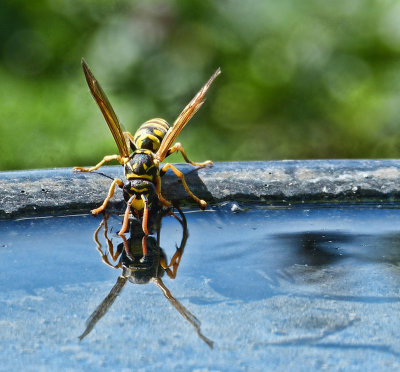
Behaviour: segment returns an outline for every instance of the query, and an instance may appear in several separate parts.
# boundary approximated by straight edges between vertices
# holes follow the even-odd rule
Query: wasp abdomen
[[[163,139],[169,128],[168,123],[163,119],[159,118],[155,118],[149,120],[142,124],[136,132],[134,136],[134,144],[137,149],[146,149],[155,152],[158,150]]]

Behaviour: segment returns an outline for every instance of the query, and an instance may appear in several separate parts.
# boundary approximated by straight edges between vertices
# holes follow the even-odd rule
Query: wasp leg
[[[198,203],[201,209],[205,209],[207,207],[207,203],[203,200],[200,199],[193,194],[188,187],[188,186],[185,180],[183,173],[176,168],[176,167],[169,163],[168,163],[164,165],[160,171],[161,175],[165,173],[168,169],[171,169],[174,173],[181,181],[186,191],[190,197]]]
[[[141,194],[141,198],[144,204],[143,218],[142,223],[142,227],[143,231],[146,236],[148,235],[147,222],[148,224],[148,214],[149,210],[148,205],[148,200],[144,194]]]
[[[145,235],[142,239],[142,246],[143,256],[141,260],[141,263],[143,259],[144,260],[147,255],[148,251],[147,250],[147,241],[148,235]]]
[[[128,200],[127,204],[127,207],[125,211],[123,223],[122,227],[118,235],[121,236],[126,232],[128,225],[129,221],[129,217],[130,211],[132,204],[136,199],[136,195],[134,195]],[[146,236],[148,235],[148,230],[147,226],[148,222],[148,214],[149,210],[148,205],[148,200],[145,195],[141,194],[141,198],[144,204],[144,209],[143,213],[142,226],[143,231]]]
[[[104,237],[105,237],[107,242],[108,252],[114,262],[116,262],[121,254],[122,253],[122,249],[121,251],[117,246],[117,249],[114,254],[114,246],[111,239],[109,238],[108,237],[108,232],[107,219],[104,225]],[[119,264],[112,266],[115,268],[121,267],[121,263],[117,263]]]
[[[189,160],[181,144],[181,143],[178,142],[167,151],[166,157],[177,151],[179,151],[182,155],[186,162],[189,163],[194,166],[200,167],[204,167],[208,165],[212,165],[213,164],[212,161],[208,160],[204,162],[198,163]]]
[[[114,256],[113,250],[113,246],[112,242],[108,237],[108,232],[107,221],[110,216],[111,215],[105,215],[102,220],[95,232],[93,237],[96,244],[96,248],[100,254],[102,258],[102,261],[109,266],[116,269],[120,267],[121,267],[121,263],[119,263],[115,265],[111,263],[110,262],[107,255],[107,252],[103,252],[102,248],[102,244],[100,242],[98,238],[98,234],[102,226],[103,227],[104,225],[104,236],[107,242],[108,250],[108,252],[111,256],[114,261],[115,261],[119,258],[120,253],[117,252]]]
[[[125,163],[125,158],[124,158],[119,155],[107,155],[96,165],[92,167],[88,168],[80,167],[75,167],[74,166],[73,171],[78,172],[90,172],[99,169],[104,163],[116,160],[122,165],[126,164]]]
[[[160,201],[164,206],[169,207],[171,206],[171,202],[170,202],[163,197],[161,193],[161,179],[160,175],[158,175],[155,180],[156,193]]]
[[[102,251],[102,245],[99,240],[98,238],[98,234],[101,228],[107,224],[105,222],[107,217],[105,215],[103,219],[101,222],[96,230],[95,230],[93,238],[96,244],[96,248],[100,254],[103,262],[110,266],[112,266],[109,262],[108,257],[107,259],[107,254]],[[106,232],[104,234],[106,237]],[[106,227],[103,228],[106,230]]]
[[[171,259],[170,264],[168,265],[165,259],[161,259],[160,262],[161,265],[171,279],[175,279],[177,274],[178,267],[179,267],[183,251],[181,250],[177,250],[174,255]],[[170,269],[172,266],[172,270]]]
[[[120,262],[116,264],[114,264],[110,263],[109,259],[107,255],[100,250],[102,249],[97,248],[102,258],[102,261],[107,265],[113,268],[117,269],[121,267],[123,265]],[[118,255],[119,257],[119,254]]]
[[[131,206],[133,202],[136,198],[136,195],[133,195],[128,201],[126,210],[124,214],[124,218],[122,227],[118,234],[120,236],[122,236],[126,231],[128,227],[129,221],[129,217]]]
[[[126,235],[121,235],[121,237],[123,241],[123,248],[128,258],[132,261],[134,261],[134,257],[132,256],[130,252],[129,243],[125,236]],[[120,264],[122,267],[122,264],[120,260]]]
[[[115,186],[118,185],[121,189],[124,185],[124,184],[121,180],[116,178],[112,183],[109,190],[108,194],[102,205],[98,208],[92,210],[91,212],[95,215],[103,211],[106,207],[109,201],[113,195],[115,190]]]

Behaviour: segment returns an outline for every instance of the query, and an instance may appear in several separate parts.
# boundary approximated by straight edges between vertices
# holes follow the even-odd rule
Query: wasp
[[[217,70],[183,110],[171,126],[163,119],[157,118],[149,120],[142,124],[133,136],[130,132],[122,131],[120,123],[106,95],[83,58],[82,65],[85,77],[90,90],[106,121],[118,148],[119,154],[106,156],[96,165],[90,168],[75,167],[73,171],[89,172],[99,169],[104,163],[116,160],[124,167],[124,174],[127,181],[125,184],[119,177],[114,179],[109,189],[108,194],[101,206],[91,211],[95,215],[103,211],[114,194],[116,186],[122,189],[127,206],[125,211],[123,224],[119,234],[124,234],[128,226],[131,209],[138,218],[142,218],[142,226],[144,233],[148,235],[147,224],[149,209],[154,202],[158,200],[165,207],[171,206],[171,202],[165,199],[161,193],[161,178],[170,168],[181,181],[188,195],[203,209],[207,206],[206,202],[200,199],[191,192],[186,182],[183,174],[174,165],[167,163],[160,168],[160,163],[167,157],[177,151],[181,153],[185,161],[196,167],[204,167],[213,163],[209,161],[198,163],[189,160],[180,142],[173,144],[178,135],[204,102],[204,97],[211,84],[222,71],[218,68]]]
[[[106,314],[117,298],[128,281],[135,284],[145,284],[152,282],[161,289],[164,296],[176,309],[194,328],[199,337],[212,349],[214,342],[208,338],[201,332],[201,324],[197,317],[193,314],[174,297],[162,280],[165,273],[172,279],[176,279],[177,273],[188,237],[187,223],[184,214],[178,206],[174,206],[180,216],[172,213],[170,209],[164,210],[158,210],[156,214],[152,216],[154,220],[152,225],[157,237],[145,235],[137,219],[131,221],[129,231],[129,239],[122,235],[122,242],[118,244],[115,254],[113,244],[108,235],[108,221],[110,215],[105,214],[93,237],[103,262],[113,268],[123,270],[114,286],[98,307],[93,312],[86,322],[86,328],[78,339],[83,340],[93,329],[101,318]],[[182,236],[180,244],[176,246],[175,254],[168,260],[165,252],[160,246],[161,220],[168,215],[175,217],[182,227]],[[108,247],[104,252],[98,236],[102,227],[104,231],[104,237]],[[108,257],[108,253],[113,261],[110,261]]]

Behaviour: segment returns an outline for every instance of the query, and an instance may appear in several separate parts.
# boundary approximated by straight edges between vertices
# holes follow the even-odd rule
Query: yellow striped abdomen
[[[159,148],[162,141],[169,128],[168,123],[163,119],[159,118],[155,118],[149,120],[142,124],[136,132],[134,136],[134,144],[137,149],[147,149],[155,153]]]

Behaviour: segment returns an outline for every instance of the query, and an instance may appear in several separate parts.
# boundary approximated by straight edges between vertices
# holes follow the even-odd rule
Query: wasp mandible
[[[99,169],[104,163],[116,160],[124,167],[124,174],[128,182],[124,182],[118,178],[114,179],[109,189],[108,194],[101,206],[91,211],[95,215],[103,211],[114,193],[116,185],[121,188],[127,205],[125,212],[123,225],[119,233],[120,235],[124,234],[128,226],[131,209],[138,218],[143,217],[142,226],[144,233],[148,234],[147,224],[149,209],[154,201],[159,200],[161,204],[167,207],[171,206],[171,202],[165,199],[161,193],[161,178],[170,168],[181,181],[188,195],[199,204],[200,208],[204,209],[207,205],[205,201],[200,199],[191,192],[182,173],[174,165],[167,163],[159,168],[160,163],[167,157],[177,151],[181,153],[185,161],[197,167],[204,167],[213,163],[209,160],[201,163],[197,163],[189,160],[181,144],[177,143],[173,144],[175,140],[184,127],[204,102],[204,96],[214,80],[221,72],[219,68],[217,70],[183,110],[171,126],[163,119],[157,118],[149,120],[140,126],[133,137],[130,132],[123,132],[118,119],[106,95],[83,58],[82,65],[86,80],[92,95],[100,109],[116,142],[119,151],[119,155],[107,155],[96,165],[90,168],[75,167],[73,171],[89,172]]]

